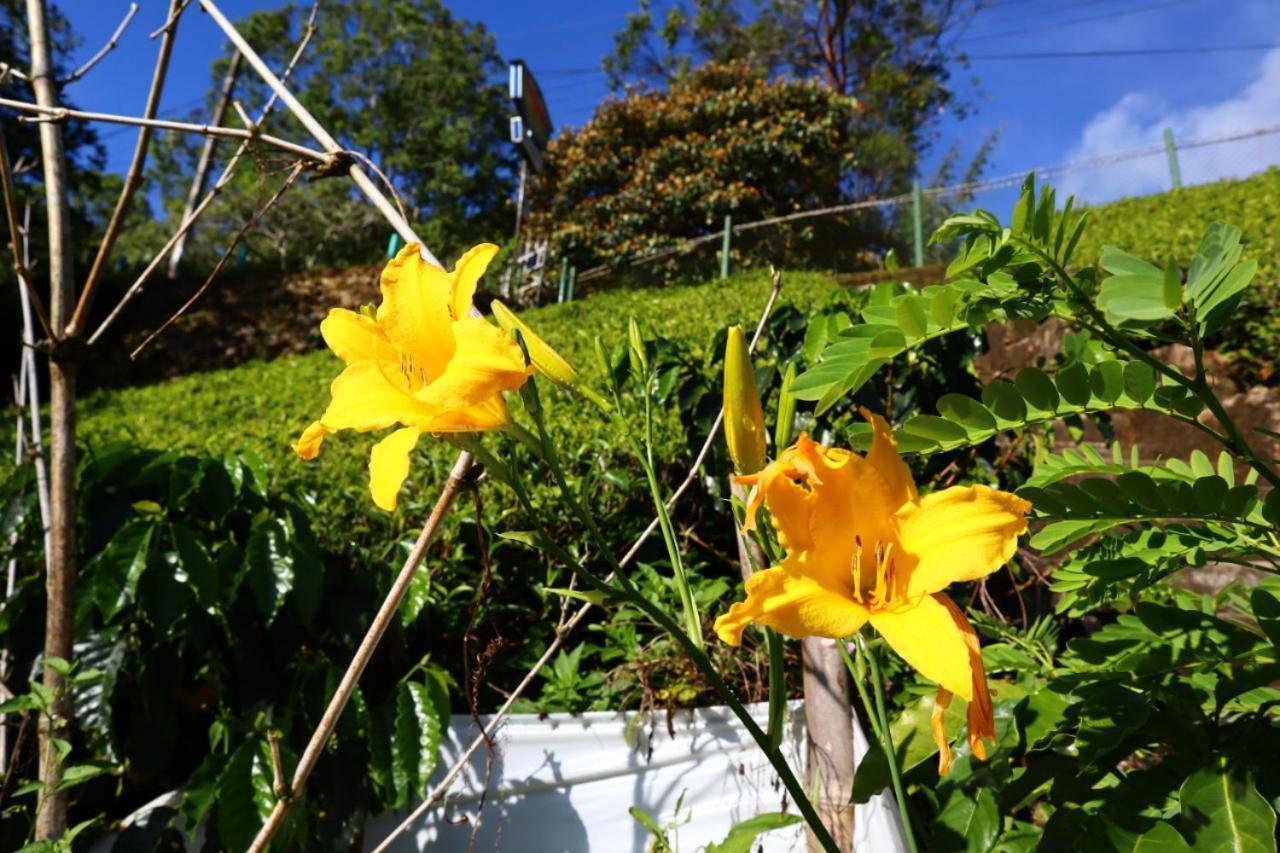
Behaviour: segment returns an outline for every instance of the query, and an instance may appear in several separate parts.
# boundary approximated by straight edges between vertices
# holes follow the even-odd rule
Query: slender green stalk
[[[848,651],[846,641],[837,641],[837,647],[843,659],[853,684],[858,693],[877,741],[884,742],[878,714],[865,686],[865,671],[856,665],[854,660]]]
[[[705,645],[700,619],[674,531],[657,478],[653,452],[653,423],[650,375],[647,371],[642,378],[645,419],[644,448],[642,453],[637,453],[645,472],[680,598],[686,631],[700,648]]]
[[[879,669],[876,653],[863,648],[859,637],[859,653],[865,656],[870,672],[877,713],[880,719],[882,742],[886,756],[908,847],[911,853],[917,853],[918,849],[914,836],[897,756],[887,713],[883,682]]]
[[[784,732],[787,693],[785,675],[784,641],[781,635],[771,628],[764,628],[768,657],[768,721],[767,734],[772,748],[776,749],[780,747]]]

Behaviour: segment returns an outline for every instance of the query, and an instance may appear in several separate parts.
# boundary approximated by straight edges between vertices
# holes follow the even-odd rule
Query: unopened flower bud
[[[751,361],[748,343],[740,326],[733,326],[728,331],[724,363],[724,428],[729,451],[736,472],[743,475],[753,474],[764,468],[766,449],[764,416]]]
[[[518,330],[533,366],[559,386],[572,386],[577,383],[578,374],[572,366],[499,300],[493,300],[491,307],[492,311],[499,325],[506,331]]]

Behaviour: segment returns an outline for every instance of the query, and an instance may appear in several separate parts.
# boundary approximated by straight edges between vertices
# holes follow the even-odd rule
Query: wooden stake
[[[44,658],[71,659],[74,614],[75,549],[75,457],[76,377],[75,362],[55,353],[50,359],[50,532],[46,586],[47,602]],[[43,123],[40,132],[48,228],[50,299],[50,322],[55,334],[61,334],[69,321],[75,298],[65,156],[60,125]],[[61,777],[61,765],[52,741],[69,717],[71,708],[64,677],[45,663],[44,682],[55,698],[51,710],[39,719],[39,776],[43,785],[37,805],[35,833],[36,840],[53,840],[61,837],[66,829],[68,793],[54,791]],[[32,64],[31,81],[37,103],[47,107],[58,107],[57,85],[54,81],[45,0],[26,0]]]

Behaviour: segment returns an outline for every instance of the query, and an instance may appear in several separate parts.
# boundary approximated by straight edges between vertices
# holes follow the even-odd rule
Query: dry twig
[[[140,293],[151,276],[166,256],[178,246],[196,222],[230,180],[236,167],[248,149],[251,139],[245,139],[229,160],[214,185],[196,207],[185,216],[178,229],[144,269],[88,339],[87,343],[91,346],[96,343],[129,303]],[[282,74],[282,80],[287,80],[301,58],[315,31],[315,21],[319,6],[318,2],[313,4],[306,28],[290,61]],[[269,115],[277,102],[279,96],[273,92],[249,130],[256,134],[258,129]],[[260,134],[253,138],[262,139]]]
[[[125,16],[105,45],[79,68],[72,72],[62,83],[66,85],[74,82],[86,74],[111,51],[116,47],[121,36],[139,10],[138,3],[132,2]]]
[[[183,315],[210,287],[233,252],[238,247],[245,236],[296,181],[303,171],[304,165],[301,161],[294,165],[285,181],[269,199],[252,214],[220,257],[216,265],[196,292],[172,315],[158,328],[144,339],[130,354],[130,359],[136,359],[145,348]]]

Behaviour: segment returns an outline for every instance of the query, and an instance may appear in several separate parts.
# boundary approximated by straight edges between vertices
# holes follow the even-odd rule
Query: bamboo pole
[[[57,347],[50,356],[50,528],[46,585],[47,602],[43,681],[55,698],[49,714],[42,714],[38,723],[40,792],[37,807],[35,831],[36,840],[57,840],[66,830],[68,793],[54,791],[62,775],[53,741],[71,712],[70,699],[63,677],[46,663],[51,658],[71,658],[76,561],[75,538],[75,471],[76,363]],[[60,125],[45,122],[40,128],[48,232],[50,297],[49,304],[51,326],[58,334],[67,326],[74,305],[75,289],[73,276],[70,212],[67,196],[67,172]],[[53,72],[45,0],[26,0],[32,67],[31,82],[38,105],[57,108],[58,94]]]
[[[76,338],[86,323],[88,313],[105,274],[111,253],[122,229],[132,199],[141,184],[153,130],[150,126],[143,125],[138,133],[134,153],[115,207],[106,227],[90,270],[75,306],[74,312],[66,328],[67,337]],[[180,13],[186,4],[186,0],[170,0],[169,18],[163,28],[163,33],[143,114],[145,119],[153,120],[157,113],[167,74]]]
[[[448,511],[471,466],[471,454],[463,452],[458,457],[446,483],[414,546],[350,663],[305,749],[286,791],[278,797],[272,811],[250,846],[251,853],[258,853],[265,850],[282,825],[290,807],[301,794],[308,778],[336,725],[370,659],[392,621],[445,515]]]

